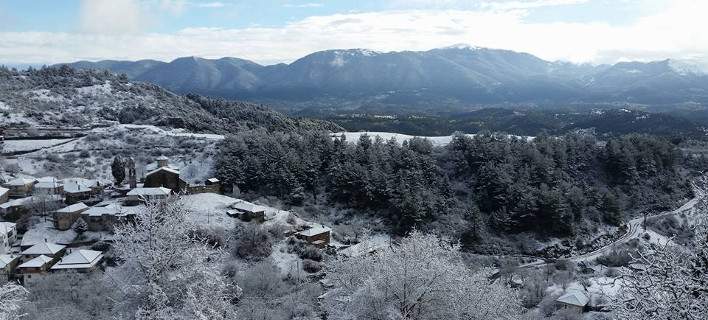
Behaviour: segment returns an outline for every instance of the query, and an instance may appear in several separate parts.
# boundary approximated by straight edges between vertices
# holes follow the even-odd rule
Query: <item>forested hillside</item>
[[[433,231],[461,238],[469,249],[486,252],[533,250],[493,239],[499,234],[509,237],[522,234],[538,239],[559,238],[588,241],[601,229],[620,225],[627,216],[668,208],[692,193],[686,177],[679,173],[683,158],[674,145],[660,138],[640,135],[628,135],[602,143],[587,135],[571,134],[559,137],[540,136],[531,141],[497,134],[481,134],[472,138],[459,135],[446,147],[433,147],[429,141],[417,138],[400,144],[364,136],[353,144],[341,138],[332,139],[326,132],[288,133],[271,134],[259,129],[225,139],[216,160],[216,172],[227,184],[262,195],[274,195],[295,205],[315,205],[316,201],[385,221],[392,231],[402,234],[414,228]]]
[[[131,82],[125,77],[104,71],[78,70],[65,66],[19,71],[0,66],[0,124],[24,127],[40,126],[89,128],[96,126],[106,126],[118,123],[146,124],[188,129],[194,132],[226,133],[261,127],[271,130],[338,130],[342,128],[325,121],[298,119],[291,118],[261,105],[240,102],[209,99],[193,95],[185,97],[172,93],[152,84]]]

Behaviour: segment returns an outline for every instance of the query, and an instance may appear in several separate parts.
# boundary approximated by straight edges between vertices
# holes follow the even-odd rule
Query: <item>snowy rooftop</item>
[[[44,255],[41,255],[24,263],[19,265],[18,268],[38,268],[42,267],[48,263],[52,262],[52,258],[48,257]]]
[[[24,255],[53,255],[65,248],[65,246],[47,242],[41,242],[34,245],[21,253]]]
[[[151,175],[160,171],[165,171],[176,174],[180,174],[179,170],[171,167],[166,167],[166,166],[164,167],[160,167],[149,172],[144,175],[148,176]]]
[[[60,262],[59,262],[51,268],[51,270],[68,269],[81,269],[90,268],[94,266],[102,260],[103,256],[102,252],[98,251],[90,250],[75,250],[66,256],[62,258]]]
[[[170,189],[164,187],[160,187],[158,188],[136,188],[127,193],[128,196],[150,196],[169,195],[171,191]]]
[[[0,209],[7,209],[11,207],[22,206],[29,204],[35,200],[40,202],[49,201],[53,201],[51,200],[57,201],[64,200],[60,195],[50,195],[45,197],[37,197],[33,196],[17,199],[12,200],[2,204],[0,204]]]
[[[298,234],[308,237],[324,233],[332,231],[330,230],[332,229],[323,225],[315,225],[310,228],[306,230],[299,232]]]
[[[589,301],[589,299],[586,294],[576,290],[570,290],[556,300],[558,302],[575,306],[579,306],[582,307],[586,306]]]
[[[14,179],[4,184],[7,186],[22,186],[36,182],[38,180],[31,178],[18,178]]]
[[[58,213],[71,213],[86,209],[88,206],[81,202],[74,204],[63,208],[56,211]]]
[[[5,188],[0,186],[0,196],[4,195],[5,193],[9,192],[9,189]]]
[[[111,204],[106,206],[101,207],[95,206],[97,207],[91,207],[87,210],[82,213],[84,215],[92,216],[113,215],[120,216],[128,214],[123,210],[123,207],[117,204]]]
[[[69,178],[63,180],[64,186],[64,191],[67,193],[76,193],[87,192],[91,190],[91,187],[99,185],[99,181],[82,178]]]
[[[179,172],[180,169],[178,167],[171,165],[163,166],[161,167],[155,162],[151,163],[150,163],[144,166],[144,172],[147,172],[146,175],[158,169],[163,168],[168,168],[175,171]]]
[[[244,201],[240,201],[231,205],[231,208],[241,211],[252,212],[261,212],[265,211],[265,207],[254,204],[249,202]]]
[[[12,230],[16,228],[16,224],[15,223],[7,222],[0,222],[0,233],[2,234],[6,234],[10,232]]]
[[[9,264],[18,259],[19,259],[20,256],[16,255],[2,254],[4,255],[0,255],[0,269],[2,269],[4,268]]]
[[[12,207],[21,206],[25,205],[25,204],[30,202],[32,199],[32,197],[25,197],[27,198],[23,198],[11,200],[7,202],[0,204],[0,209],[7,209]]]

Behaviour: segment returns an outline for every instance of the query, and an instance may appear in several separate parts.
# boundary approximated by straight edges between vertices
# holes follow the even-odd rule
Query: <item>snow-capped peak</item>
[[[481,47],[475,46],[468,44],[463,43],[459,43],[453,45],[442,48],[443,49],[449,49],[468,50],[477,50],[481,49]]]
[[[708,73],[708,66],[707,64],[689,60],[680,60],[670,59],[668,62],[670,68],[676,72],[682,75],[702,75]]]

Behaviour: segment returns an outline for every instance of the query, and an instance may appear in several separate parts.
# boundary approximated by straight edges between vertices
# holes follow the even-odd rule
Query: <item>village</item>
[[[204,184],[191,184],[181,178],[179,169],[170,165],[167,157],[159,156],[154,163],[147,165],[144,177],[137,179],[134,161],[128,158],[127,184],[118,185],[106,180],[79,178],[32,177],[24,176],[5,181],[0,189],[0,283],[18,282],[29,288],[53,275],[68,272],[85,273],[100,272],[107,267],[106,254],[112,240],[112,232],[117,224],[134,222],[137,210],[143,210],[145,203],[165,201],[171,196],[194,197],[185,202],[193,204],[198,220],[206,224],[233,224],[236,219],[242,223],[266,223],[270,220],[276,220],[280,223],[287,219],[293,219],[293,213],[263,206],[221,195],[221,184],[217,178],[207,179]],[[331,229],[323,225],[308,223],[298,218],[297,227],[284,232],[321,250],[331,245]],[[349,246],[338,246],[342,249]]]

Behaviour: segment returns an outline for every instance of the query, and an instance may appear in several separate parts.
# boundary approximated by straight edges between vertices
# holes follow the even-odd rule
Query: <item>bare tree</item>
[[[518,319],[523,310],[517,291],[499,281],[491,284],[488,277],[492,271],[485,269],[473,273],[462,261],[458,246],[452,246],[435,236],[414,232],[397,246],[373,255],[335,261],[328,267],[327,278],[336,287],[325,295],[325,308],[332,319]]]
[[[7,284],[0,286],[0,319],[6,319],[8,320],[19,319],[23,316],[19,312],[24,301],[25,303],[28,294],[27,290],[22,286],[12,283],[7,283]]]
[[[624,272],[621,278],[624,287],[615,303],[619,318],[632,320],[637,319],[682,319],[693,320],[704,319],[708,313],[708,228],[706,207],[704,202],[697,213],[699,218],[695,228],[695,240],[692,246],[685,247],[669,243],[662,246],[658,246],[647,252],[639,252],[632,262],[638,270]]]
[[[114,248],[117,256],[122,260],[122,264],[109,272],[110,279],[120,289],[124,296],[118,304],[118,312],[127,317],[140,319],[229,319],[235,316],[234,308],[231,303],[235,298],[229,284],[221,277],[219,262],[222,255],[221,250],[209,246],[206,241],[197,237],[196,227],[188,217],[189,213],[179,198],[172,198],[165,202],[148,202],[145,208],[137,213],[135,222],[116,227]]]

